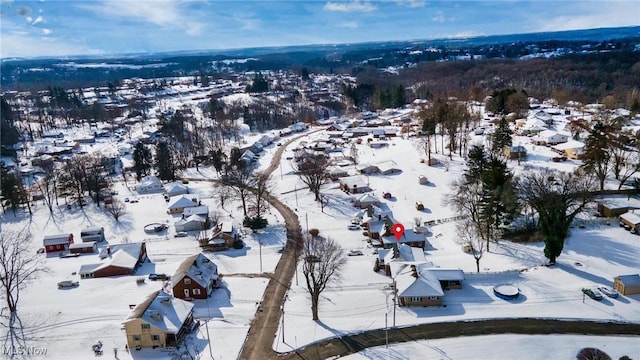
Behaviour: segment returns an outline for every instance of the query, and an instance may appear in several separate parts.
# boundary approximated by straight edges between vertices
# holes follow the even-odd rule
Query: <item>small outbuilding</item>
[[[614,278],[614,289],[621,294],[626,295],[636,294],[640,294],[640,274],[632,274],[630,275],[621,275]]]
[[[45,253],[49,253],[62,251],[66,251],[70,245],[74,243],[74,237],[72,233],[67,234],[63,234],[49,235],[44,236],[43,241],[43,245],[45,249]]]
[[[93,253],[97,252],[97,243],[94,241],[90,242],[75,243],[70,245],[69,246],[68,248],[70,253]]]
[[[635,230],[636,232],[640,232],[640,215],[637,214],[632,212],[627,212],[625,213],[620,215],[620,225],[625,227],[626,229],[631,230]]]

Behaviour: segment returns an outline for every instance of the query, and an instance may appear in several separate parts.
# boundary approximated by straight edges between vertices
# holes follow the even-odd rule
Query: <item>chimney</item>
[[[412,275],[413,277],[418,278],[418,273],[415,265],[411,265]]]

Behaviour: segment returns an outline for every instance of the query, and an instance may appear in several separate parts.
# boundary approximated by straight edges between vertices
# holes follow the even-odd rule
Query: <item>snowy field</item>
[[[180,215],[169,215],[162,195],[137,195],[121,182],[115,186],[120,198],[139,198],[139,203],[127,203],[127,213],[118,224],[95,205],[67,210],[63,205],[51,215],[45,205],[39,204],[32,218],[7,213],[2,217],[3,228],[26,229],[32,234],[34,253],[42,246],[42,235],[72,231],[77,237],[82,227],[104,226],[108,244],[145,241],[150,260],[133,276],[81,280],[75,275],[81,264],[94,263],[99,255],[85,255],[75,258],[42,257],[49,271],[30,283],[21,294],[19,314],[31,345],[48,348],[47,359],[82,359],[92,357],[91,345],[101,339],[110,357],[112,348],[119,348],[119,359],[171,359],[170,350],[124,351],[125,337],[121,322],[128,316],[130,307],[164,285],[159,281],[137,285],[135,278],[153,273],[172,273],[184,258],[200,250],[194,237],[173,238],[173,225]],[[538,317],[560,319],[589,319],[640,322],[640,295],[622,297],[598,302],[583,297],[580,287],[599,284],[612,286],[613,276],[638,273],[640,266],[640,237],[596,218],[584,218],[582,227],[573,228],[555,267],[544,267],[543,243],[519,244],[502,241],[481,259],[481,274],[475,274],[475,260],[455,242],[455,222],[432,225],[428,239],[427,259],[437,266],[465,270],[464,289],[446,291],[442,308],[395,308],[395,325],[402,326],[420,323],[503,317]],[[361,232],[346,229],[357,210],[351,203],[353,197],[339,190],[336,181],[325,188],[328,204],[322,209],[292,170],[289,158],[295,145],[323,134],[317,133],[291,144],[284,153],[280,167],[273,174],[275,195],[297,212],[303,228],[319,228],[321,235],[335,238],[345,250],[360,249],[365,255],[348,257],[342,280],[322,293],[319,322],[312,321],[309,301],[301,269],[294,278],[284,310],[284,323],[280,325],[272,347],[279,352],[286,352],[319,340],[367,329],[385,328],[385,315],[389,324],[393,321],[393,300],[388,289],[391,279],[373,271],[375,256]],[[268,279],[259,274],[274,271],[285,237],[282,219],[275,213],[268,214],[269,228],[256,234],[243,230],[246,248],[213,253],[213,257],[225,284],[208,300],[195,300],[195,317],[208,321],[190,341],[208,358],[210,350],[216,360],[237,357]],[[445,219],[457,215],[442,204],[451,182],[462,173],[463,160],[434,154],[443,164],[431,168],[420,162],[425,156],[415,139],[393,138],[385,148],[373,149],[364,144],[358,146],[360,163],[393,160],[402,171],[392,175],[372,175],[365,178],[382,205],[409,229],[417,216],[423,221]],[[571,358],[581,347],[598,346],[614,357],[625,355],[638,359],[640,338],[566,336],[500,336],[435,340],[371,349],[349,358],[388,359],[411,359],[413,354],[436,359],[479,359],[512,358],[526,359]],[[241,227],[242,212],[236,203],[219,208],[210,181],[191,181],[188,186],[213,211],[219,211],[222,219]],[[542,147],[535,148],[521,139],[532,155],[525,163],[531,167],[554,166],[568,168],[576,164],[550,162],[551,151]],[[521,298],[510,302],[497,298],[492,291],[493,285],[510,282],[521,290]],[[151,235],[144,232],[144,225],[156,222],[169,224],[168,232]],[[213,169],[188,170],[184,177],[205,179],[215,177]],[[270,145],[260,157],[259,168],[266,168],[278,146]],[[55,284],[62,279],[80,280],[78,288],[58,290]],[[427,176],[430,184],[418,185],[418,175]],[[416,211],[415,201],[423,202],[426,210]],[[393,194],[392,199],[381,199],[384,192]],[[524,168],[512,163],[518,172]],[[208,349],[207,327],[211,345]]]

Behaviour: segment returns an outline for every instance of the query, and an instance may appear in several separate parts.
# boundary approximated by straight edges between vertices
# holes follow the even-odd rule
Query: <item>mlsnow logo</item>
[[[47,348],[31,346],[20,346],[16,347],[14,346],[10,346],[2,345],[2,356],[25,356],[23,355],[31,356],[46,356],[48,351]]]

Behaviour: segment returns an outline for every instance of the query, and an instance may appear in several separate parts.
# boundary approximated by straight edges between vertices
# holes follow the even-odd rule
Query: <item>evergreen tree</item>
[[[144,176],[149,175],[152,165],[152,156],[151,152],[142,142],[138,142],[135,146],[134,150],[132,155],[134,163],[133,167],[136,174],[137,179],[140,180]]]
[[[162,180],[173,181],[176,179],[176,166],[174,158],[168,145],[166,142],[159,142],[156,148],[155,159],[155,165],[158,173],[158,177]]]
[[[512,134],[508,122],[503,116],[499,122],[497,127],[492,135],[492,153],[498,154],[503,151],[504,147],[510,147],[512,144]]]
[[[609,172],[611,160],[610,141],[609,137],[611,128],[601,121],[597,121],[590,133],[585,142],[583,157],[583,163],[582,167],[589,172],[595,174],[599,181],[600,190],[604,190],[604,183]]]
[[[480,145],[473,145],[470,149],[468,155],[467,165],[467,169],[465,172],[465,179],[467,183],[475,182],[480,181],[484,172],[487,167],[487,155],[485,151],[484,146]]]
[[[20,134],[14,123],[14,113],[11,106],[4,97],[0,97],[0,143],[2,147],[1,152],[3,155],[13,153],[12,147],[20,141]]]

